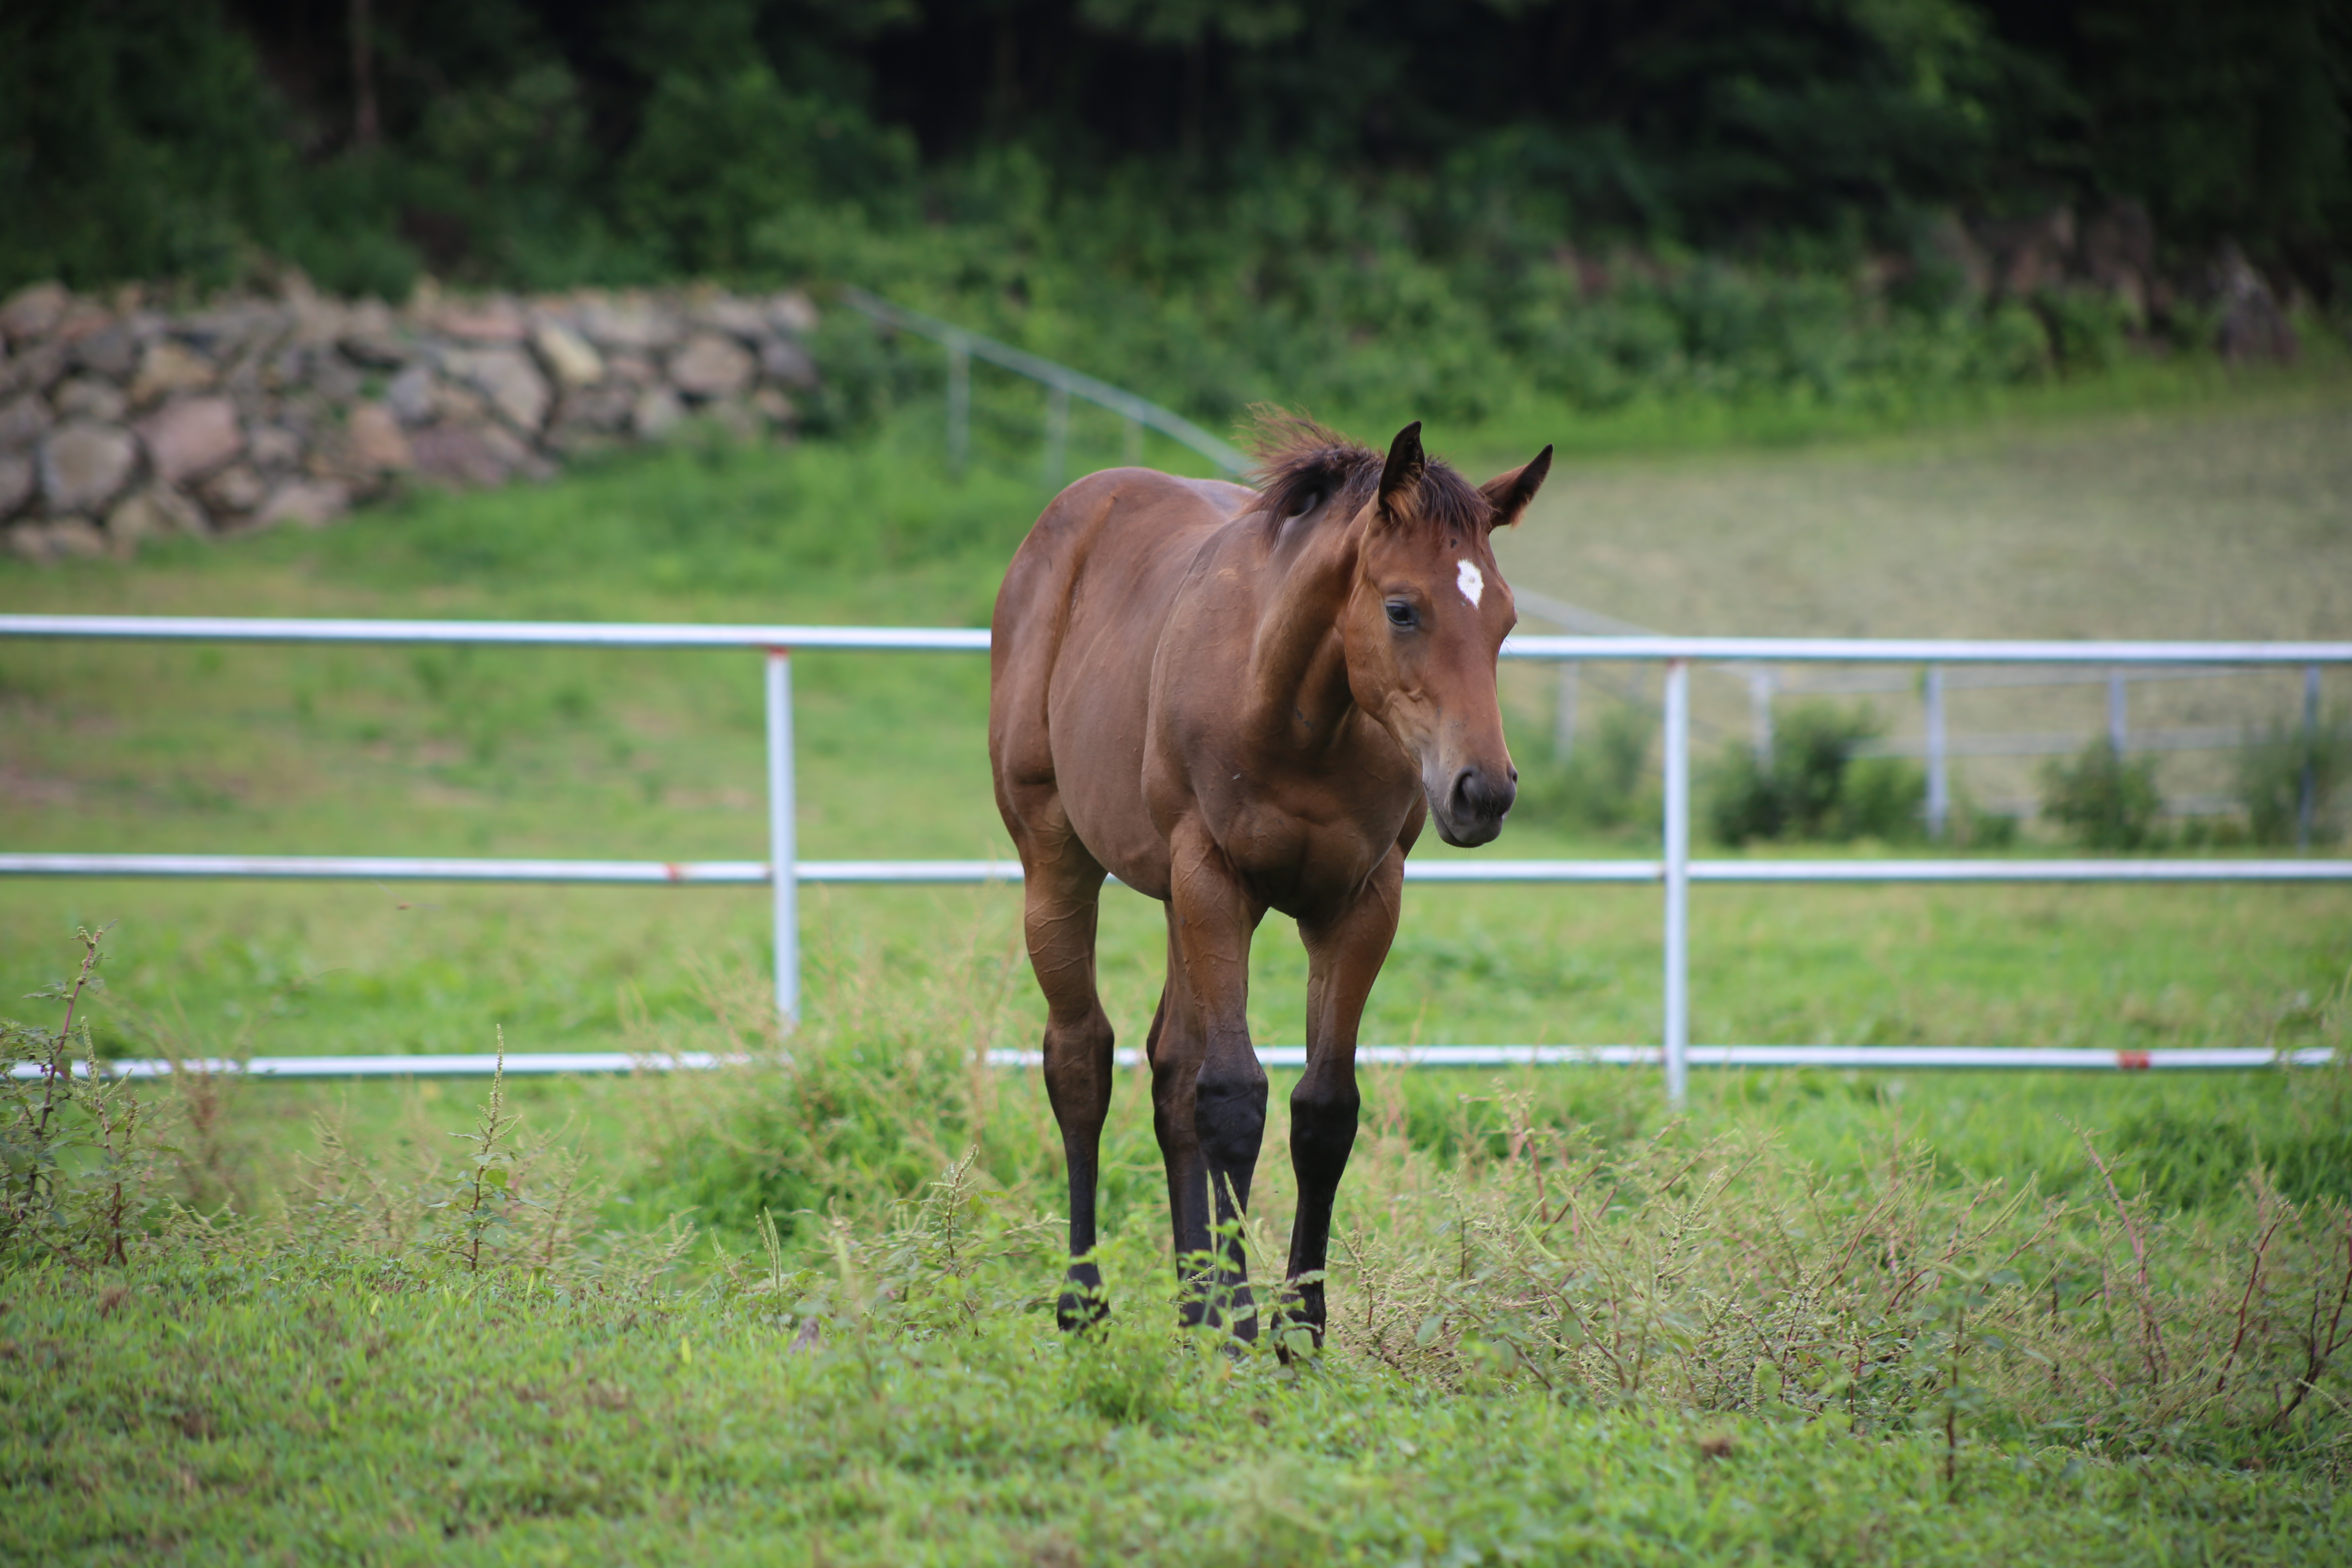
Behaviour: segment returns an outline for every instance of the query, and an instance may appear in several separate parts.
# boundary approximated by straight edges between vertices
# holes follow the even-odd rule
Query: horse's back
[[[998,596],[992,620],[990,746],[999,800],[1017,841],[1040,811],[1066,818],[1097,858],[1126,878],[1152,857],[1152,836],[1142,810],[1140,772],[1152,661],[1167,615],[1202,543],[1252,500],[1253,491],[1229,482],[1191,479],[1139,468],[1092,474],[1072,484],[1049,504],[1013,558]]]

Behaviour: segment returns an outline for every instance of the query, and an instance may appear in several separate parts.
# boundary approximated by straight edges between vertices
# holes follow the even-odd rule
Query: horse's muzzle
[[[1516,799],[1516,768],[1507,768],[1498,774],[1474,765],[1457,771],[1442,801],[1432,800],[1432,813],[1441,838],[1449,845],[1468,848],[1485,845],[1499,836],[1506,816]]]

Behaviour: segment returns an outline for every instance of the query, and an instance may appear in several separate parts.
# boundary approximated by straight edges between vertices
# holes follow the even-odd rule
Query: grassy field
[[[1793,1073],[1701,1077],[1687,1120],[1668,1120],[1649,1073],[1372,1074],[1332,1288],[1340,1332],[1312,1360],[1229,1354],[1171,1331],[1161,1184],[1139,1077],[1118,1089],[1104,1180],[1115,1314],[1103,1337],[1070,1344],[1049,1330],[1059,1163],[1038,1087],[964,1066],[973,1047],[1032,1042],[1040,1021],[1005,890],[837,890],[810,896],[810,1022],[782,1067],[709,1079],[515,1084],[521,1138],[463,1144],[480,1086],[185,1083],[145,1091],[158,1141],[134,1161],[81,1148],[62,1171],[137,1177],[126,1261],[104,1263],[102,1204],[15,1223],[0,1288],[0,1551],[26,1560],[221,1559],[1005,1561],[2324,1561],[2347,1527],[2344,1374],[2326,1357],[2352,1170],[2344,1071],[2186,1079]],[[2346,393],[2309,375],[2195,400],[1813,450],[1581,458],[1509,549],[1514,578],[1610,613],[1685,630],[2342,636]],[[0,840],[12,847],[762,858],[758,671],[748,656],[167,648],[0,645]],[[696,447],[500,495],[418,499],[342,527],[42,572],[0,563],[7,609],[975,624],[1041,492],[1013,458],[946,483],[928,425],[902,424],[859,446],[765,454]],[[71,972],[74,925],[109,923],[108,989],[84,1011],[99,1049],[131,1054],[767,1047],[764,900],[755,891],[8,882],[0,886],[0,983],[18,996]],[[2343,1042],[2352,904],[2336,889],[1721,889],[1696,899],[1694,1027],[1701,1039],[2162,1046]],[[1399,1042],[1649,1040],[1657,1031],[1655,892],[1418,889],[1366,1031]],[[1003,853],[985,775],[977,659],[806,656],[799,662],[803,853],[813,858]],[[1105,996],[1125,1042],[1138,1042],[1158,989],[1158,911],[1119,892],[1106,899]],[[1304,964],[1278,919],[1255,957],[1252,1026],[1266,1042],[1299,1037]],[[1507,853],[1640,854],[1643,840],[1514,821]],[[1280,1080],[1253,1225],[1279,1238],[1291,1205]],[[1518,670],[1506,692],[1517,750],[1546,746],[1549,689]],[[2039,602],[1998,586],[2036,548]]]

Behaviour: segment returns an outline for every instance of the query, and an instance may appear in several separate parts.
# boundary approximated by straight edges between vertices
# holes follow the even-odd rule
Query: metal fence
[[[1866,740],[1854,749],[1856,757],[1890,756],[1919,760],[1925,788],[1919,817],[1928,839],[1946,838],[1956,810],[1955,765],[1960,759],[2053,757],[2077,753],[2101,732],[2114,753],[2233,752],[2260,738],[2248,725],[2135,726],[2130,720],[2130,689],[2137,684],[2163,689],[2173,682],[2228,680],[2258,672],[2238,666],[2083,668],[2078,666],[1895,669],[1874,669],[1795,677],[1767,662],[1708,665],[1708,670],[1745,690],[1748,745],[1760,766],[1770,767],[1775,742],[1775,700],[1901,694],[1917,698],[1919,734]],[[1959,731],[1948,722],[1949,697],[1969,690],[2101,687],[2105,689],[2104,729],[1987,732]],[[2315,763],[2321,716],[2320,667],[2314,663],[2301,668],[2300,733],[2305,753],[2296,817],[2297,849],[2308,849],[2316,826]],[[1666,635],[1525,588],[1514,588],[1520,612],[1577,635],[1657,637]],[[1564,762],[1575,747],[1581,678],[1576,661],[1559,662],[1552,729],[1552,755]],[[2167,795],[2166,807],[2183,816],[2234,809],[2239,803],[2229,795]],[[1658,704],[1620,681],[1610,694],[1655,715]],[[2031,815],[2032,803],[1979,801],[1979,809],[2013,816]],[[1695,721],[1696,729],[1722,737],[1728,731],[1718,710],[1717,723]]]
[[[1239,475],[1248,465],[1243,453],[1194,423],[1146,398],[1040,356],[851,288],[843,293],[845,302],[884,326],[937,341],[946,349],[947,458],[951,470],[961,472],[970,461],[971,415],[971,362],[976,357],[1038,383],[1047,388],[1042,477],[1050,489],[1061,487],[1067,456],[1071,397],[1079,397],[1122,417],[1125,434],[1124,462],[1132,467],[1142,459],[1142,431],[1154,429],[1204,457],[1228,475]]]
[[[1839,859],[1694,858],[1691,853],[1690,674],[1695,662],[1902,666],[2299,667],[2352,663],[2352,643],[2064,642],[1528,636],[1506,641],[1505,659],[1664,664],[1664,838],[1657,859],[1419,859],[1407,863],[1407,880],[1432,883],[1657,884],[1663,889],[1662,1029],[1659,1046],[1364,1047],[1365,1059],[1441,1067],[1602,1060],[1662,1064],[1669,1100],[1682,1101],[1689,1066],[2222,1068],[2325,1059],[2325,1050],[2248,1047],[2127,1052],[1986,1046],[1691,1045],[1688,1031],[1689,890],[1692,884],[2038,883],[2341,883],[2352,881],[2352,858]],[[985,652],[985,629],[272,619],[0,615],[0,637],[118,640],[677,649],[741,648],[763,655],[770,858],[713,862],[0,852],[0,875],[170,877],[632,884],[765,884],[772,889],[775,1002],[787,1026],[801,1016],[797,892],[801,884],[1016,883],[1017,864],[972,860],[803,861],[797,858],[791,658],[795,651]],[[488,1058],[264,1058],[244,1068],[280,1076],[488,1071]],[[619,1054],[571,1054],[545,1071],[619,1070],[638,1061]],[[1267,1065],[1297,1065],[1301,1047],[1265,1047]],[[651,1066],[711,1066],[716,1058],[652,1058]],[[1005,1063],[1034,1060],[1033,1054],[1008,1050],[991,1057]],[[167,1064],[143,1063],[123,1070],[167,1071]],[[516,1058],[507,1070],[529,1070],[530,1058]]]

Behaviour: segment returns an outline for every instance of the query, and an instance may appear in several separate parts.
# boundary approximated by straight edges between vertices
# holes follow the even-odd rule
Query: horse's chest
[[[1301,915],[1329,908],[1351,899],[1394,844],[1402,822],[1319,821],[1267,800],[1235,802],[1214,835],[1253,897],[1287,914]]]

